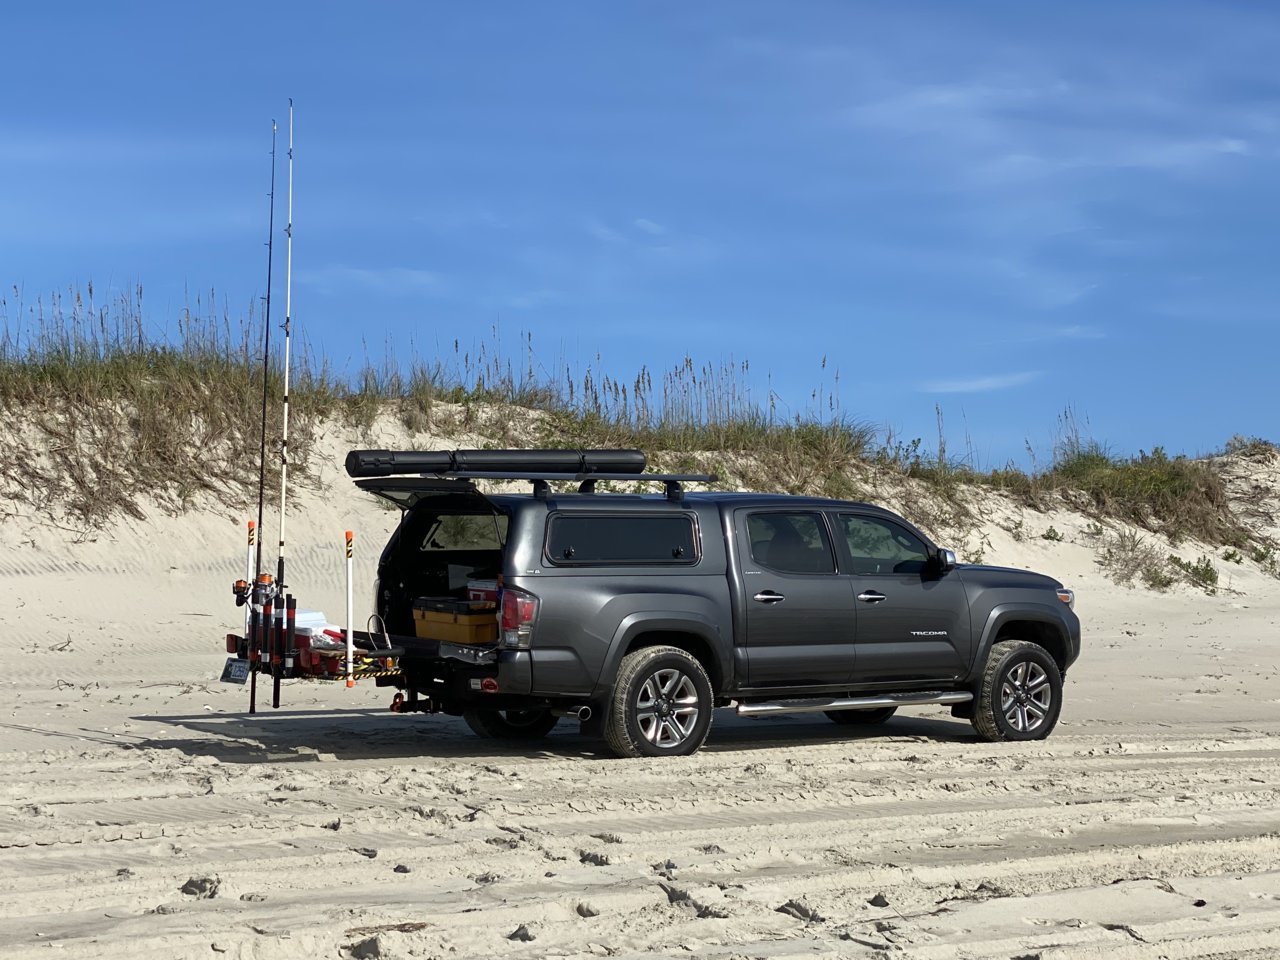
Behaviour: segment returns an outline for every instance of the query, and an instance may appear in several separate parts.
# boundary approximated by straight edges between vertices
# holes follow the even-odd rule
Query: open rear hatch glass
[[[473,512],[489,512],[494,510],[492,505],[471,481],[419,477],[389,477],[384,478],[359,479],[354,481],[357,487],[389,501],[402,509],[409,509],[428,497],[442,508],[455,506],[463,513],[469,506]]]
[[[509,516],[468,481],[413,477],[359,479],[356,486],[399,506],[404,514],[379,559],[377,609],[391,634],[414,635],[414,604],[424,598],[465,599],[474,587],[493,584],[502,571]]]

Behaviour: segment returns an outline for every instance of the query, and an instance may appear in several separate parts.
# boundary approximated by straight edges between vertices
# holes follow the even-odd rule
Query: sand
[[[229,587],[243,567],[243,515],[212,509],[83,532],[21,514],[0,523],[0,594],[5,600],[0,806],[0,956],[131,957],[808,957],[1271,958],[1280,951],[1280,583],[1252,565],[1217,561],[1224,587],[1214,597],[1181,585],[1166,594],[1118,586],[1102,576],[1080,515],[1027,513],[1013,534],[1015,507],[991,503],[985,561],[1038,568],[1077,588],[1085,651],[1068,678],[1062,722],[1048,742],[990,745],[938,707],[905,710],[878,731],[847,730],[812,715],[744,720],[722,710],[701,753],[676,760],[615,760],[567,721],[535,748],[480,741],[456,718],[390,714],[390,690],[286,681],[281,709],[248,716],[245,688],[219,684],[223,634],[241,623]],[[334,468],[295,501],[291,579],[308,605],[341,611],[341,531],[356,528],[360,606],[367,606],[373,557],[397,515],[356,494]],[[1274,465],[1241,470],[1241,490],[1274,498],[1280,489]],[[1065,540],[1041,539],[1051,524]]]

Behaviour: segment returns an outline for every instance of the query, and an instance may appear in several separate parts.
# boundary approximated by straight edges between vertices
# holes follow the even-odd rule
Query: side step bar
[[[819,700],[793,700],[759,703],[739,703],[736,709],[737,715],[752,716],[795,713],[822,712],[836,710],[859,710],[903,706],[935,704],[957,704],[972,701],[974,695],[968,691],[954,691],[936,692],[923,691],[915,692],[893,693],[866,697]]]

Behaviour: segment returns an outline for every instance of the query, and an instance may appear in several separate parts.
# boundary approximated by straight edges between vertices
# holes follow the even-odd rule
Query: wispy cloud
[[[1002,390],[1024,385],[1040,377],[1040,371],[1027,371],[1015,373],[995,375],[968,379],[937,381],[921,384],[920,391],[930,393],[982,393]]]
[[[627,227],[619,228],[610,225],[595,217],[586,218],[584,226],[587,233],[598,241],[611,244],[623,244],[646,241],[650,238],[662,237],[668,232],[665,226],[647,218],[636,218]],[[636,232],[643,235],[637,237]]]
[[[635,227],[645,233],[655,236],[661,236],[667,232],[665,227],[651,220],[644,218],[638,218],[632,222]]]
[[[840,114],[856,127],[888,133],[904,140],[904,152],[922,163],[947,168],[970,184],[984,182],[1007,187],[1010,181],[1038,180],[1079,171],[1111,168],[1185,172],[1260,152],[1252,138],[1261,131],[1255,117],[1172,102],[1165,96],[1096,83],[1079,83],[1056,77],[1044,81],[993,78],[898,86],[863,100]]]
[[[621,244],[627,242],[627,237],[617,230],[594,218],[589,218],[585,224],[585,229],[588,235],[601,242],[611,244]]]
[[[322,293],[333,293],[357,288],[388,296],[405,296],[440,293],[444,279],[440,274],[423,269],[402,267],[369,268],[346,265],[330,265],[325,267],[297,272],[297,278],[299,282]]]

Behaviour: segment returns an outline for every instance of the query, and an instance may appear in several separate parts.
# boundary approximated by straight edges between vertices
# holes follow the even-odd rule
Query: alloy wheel
[[[655,746],[665,749],[674,748],[683,743],[693,734],[701,713],[697,688],[690,676],[675,667],[656,670],[641,686],[635,701],[635,716],[642,736]]]
[[[1047,672],[1037,663],[1027,660],[1022,660],[1014,665],[1006,674],[1001,686],[1001,711],[1005,719],[1017,733],[1032,733],[1045,723],[1052,706],[1053,691]]]

